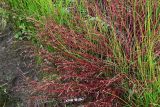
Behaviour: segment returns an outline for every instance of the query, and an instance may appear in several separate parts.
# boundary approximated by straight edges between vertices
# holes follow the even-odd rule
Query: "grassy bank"
[[[148,107],[160,106],[160,62],[159,55],[160,57],[160,46],[159,25],[160,21],[159,17],[160,9],[160,3],[156,0],[114,0],[110,1],[102,0],[94,0],[92,1],[86,0],[12,0],[7,0],[12,14],[12,18],[15,25],[16,33],[15,37],[19,39],[23,39],[27,38],[27,40],[38,41],[41,47],[39,54],[40,57],[38,61],[42,66],[42,71],[44,71],[44,81],[39,83],[37,91],[41,93],[45,92],[45,96],[47,95],[65,101],[72,98],[83,97],[85,100],[83,105],[92,106],[106,105],[114,106],[113,102],[119,103],[123,106]]]

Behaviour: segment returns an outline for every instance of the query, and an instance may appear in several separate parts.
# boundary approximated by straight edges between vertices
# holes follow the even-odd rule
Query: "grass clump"
[[[96,59],[97,58],[103,62],[105,66],[111,67],[110,70],[112,72],[110,76],[116,75],[118,72],[126,75],[125,81],[127,81],[126,83],[121,85],[126,92],[126,96],[122,97],[128,104],[130,106],[143,106],[147,107],[154,106],[159,106],[160,104],[159,100],[160,96],[159,89],[159,50],[159,21],[159,2],[155,0],[148,0],[144,1],[140,0],[134,0],[126,1],[128,0],[115,1],[117,0],[109,1],[86,1],[80,0],[81,6],[79,4],[75,6],[76,11],[70,11],[74,16],[71,17],[73,18],[70,22],[74,27],[70,27],[68,33],[66,28],[60,27],[54,23],[50,22],[54,25],[52,26],[48,23],[46,24],[47,28],[45,29],[50,29],[51,32],[46,33],[49,39],[43,40],[58,51],[56,52],[62,51],[65,55],[69,55],[78,59],[90,61],[91,57]],[[61,65],[62,68],[68,68],[68,70],[63,70],[70,73],[66,74],[64,73],[59,75],[65,78],[69,77],[68,82],[76,78],[71,76],[72,74],[69,67],[66,65]],[[78,32],[80,28],[81,30],[80,34],[85,36],[84,37],[76,34],[74,34],[75,39],[72,39],[72,32]],[[99,76],[99,78],[103,79],[107,77],[110,73],[106,73],[102,70],[100,74],[107,75],[103,77]],[[84,15],[82,11],[79,11],[79,8],[82,8],[87,11]],[[77,71],[74,70],[77,79],[80,78]],[[57,33],[60,31],[64,28],[63,33]],[[86,58],[87,55],[90,56],[90,60]],[[84,66],[78,63],[74,65]],[[82,73],[84,77],[87,71]],[[56,41],[53,43],[49,40]],[[53,26],[57,26],[55,29]],[[95,79],[97,77],[91,77]],[[68,41],[67,37],[70,39]],[[55,62],[54,60],[50,62]],[[58,30],[53,31],[54,29]],[[80,40],[81,42],[77,41]],[[52,55],[50,57],[48,56],[49,59]],[[73,62],[76,63],[76,61]]]
[[[114,103],[124,106],[149,107],[156,106],[160,106],[160,73],[159,75],[160,67],[160,46],[159,25],[160,21],[159,16],[160,10],[159,1],[155,0],[114,0],[110,1],[102,0],[63,0],[45,1],[17,0],[14,1],[8,0],[11,5],[20,16],[22,12],[27,15],[32,16],[39,21],[44,16],[48,20],[43,24],[45,25],[38,28],[39,41],[40,41],[43,48],[39,53],[41,57],[41,64],[43,64],[42,70],[54,76],[47,80],[45,75],[45,80],[42,84],[40,83],[37,90],[44,93],[49,96],[53,96],[60,100],[65,106],[67,99],[81,98],[84,100],[83,104],[87,106],[95,106],[104,105],[115,106]],[[28,25],[24,24],[22,27],[22,33],[24,29],[28,29]],[[28,23],[25,18],[23,22]],[[20,2],[21,6],[17,6]]]
[[[14,11],[19,15],[23,15],[31,17],[32,15],[34,18],[41,19],[43,15],[44,17],[52,15],[53,13],[52,1],[50,0],[7,0],[7,1],[11,7],[13,11]]]

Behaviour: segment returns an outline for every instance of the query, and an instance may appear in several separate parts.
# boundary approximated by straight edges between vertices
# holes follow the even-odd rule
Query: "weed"
[[[0,32],[4,31],[5,28],[7,24],[8,16],[9,16],[7,11],[4,9],[0,7]]]

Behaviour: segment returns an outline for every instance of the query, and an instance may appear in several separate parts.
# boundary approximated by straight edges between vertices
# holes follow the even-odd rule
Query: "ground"
[[[11,24],[8,24],[6,28],[2,31],[0,33],[0,86],[2,87],[6,87],[6,91],[2,90],[5,92],[6,92],[8,98],[9,98],[8,103],[7,100],[3,101],[0,101],[0,106],[5,104],[3,103],[5,102],[6,103],[5,105],[9,107],[17,107],[17,103],[20,107],[25,107],[25,105],[26,105],[29,93],[29,87],[27,87],[27,81],[30,79],[34,80],[38,78],[36,77],[37,67],[33,56],[33,46],[27,41],[17,41],[14,39],[14,35],[13,28]],[[0,96],[1,97],[0,100],[3,100],[4,96]]]

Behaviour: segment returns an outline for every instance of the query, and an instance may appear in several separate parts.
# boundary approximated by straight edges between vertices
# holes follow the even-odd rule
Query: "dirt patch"
[[[29,90],[27,86],[27,80],[33,80],[37,79],[37,75],[36,77],[37,71],[37,66],[35,62],[33,52],[34,54],[33,46],[30,42],[26,41],[15,41],[13,35],[13,30],[10,24],[4,30],[0,32],[0,86],[3,86],[1,85],[6,84],[7,89],[7,93],[9,97],[10,103],[6,103],[6,106],[4,107],[18,107],[16,106],[22,107],[26,107],[27,105],[27,100],[29,96]],[[14,101],[11,102],[12,98]]]

